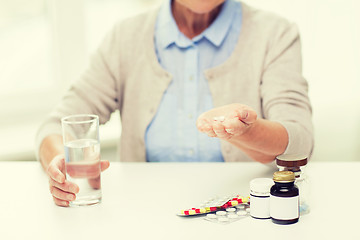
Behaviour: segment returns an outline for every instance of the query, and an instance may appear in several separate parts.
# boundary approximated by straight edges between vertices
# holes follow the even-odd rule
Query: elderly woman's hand
[[[47,173],[49,177],[49,188],[54,200],[55,204],[59,206],[69,206],[69,202],[76,199],[76,195],[80,190],[78,185],[66,179],[66,171],[71,176],[75,178],[87,176],[89,172],[92,173],[99,174],[99,172],[95,170],[99,168],[98,164],[94,164],[87,168],[87,172],[80,172],[78,173],[71,170],[72,168],[67,167],[65,161],[64,155],[61,154],[54,157],[47,169]],[[95,178],[97,176],[92,176],[93,178],[89,178],[89,183],[92,187],[96,189],[100,187],[100,183],[99,178]],[[109,161],[105,160],[101,160],[100,165],[101,172],[105,170],[109,167]],[[92,171],[91,167],[94,168]]]
[[[234,137],[242,135],[248,131],[251,127],[253,123],[257,121],[257,113],[251,108],[245,105],[241,104],[230,104],[221,107],[215,108],[202,114],[198,117],[196,125],[199,131],[205,133],[211,137],[217,137],[221,139],[228,140]]]

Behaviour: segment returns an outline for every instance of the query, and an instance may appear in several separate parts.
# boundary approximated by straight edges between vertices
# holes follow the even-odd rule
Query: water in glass
[[[66,170],[66,176],[68,180],[75,183],[79,186],[80,190],[78,194],[76,194],[76,199],[70,203],[71,206],[92,205],[100,202],[101,201],[100,160],[100,145],[98,141],[91,139],[79,139],[77,140],[71,141],[65,144]]]

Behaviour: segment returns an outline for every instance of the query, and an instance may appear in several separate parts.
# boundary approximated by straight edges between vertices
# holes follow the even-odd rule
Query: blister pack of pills
[[[204,221],[205,220],[216,223],[223,224],[228,224],[244,218],[248,216],[249,216],[249,210],[250,212],[249,204],[239,204],[234,207],[230,207],[225,209],[226,210],[221,210],[214,213],[209,213],[204,217]]]
[[[234,207],[240,204],[245,204],[249,203],[249,197],[243,197],[239,195],[235,195],[235,196],[224,197],[222,198],[216,197],[208,199],[197,207],[182,210],[176,215],[181,216],[191,216],[208,214],[222,210],[226,210],[227,208]]]

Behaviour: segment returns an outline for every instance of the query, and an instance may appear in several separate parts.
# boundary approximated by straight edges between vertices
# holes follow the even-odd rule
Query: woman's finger
[[[199,116],[196,122],[196,126],[199,131],[202,132],[206,133],[209,126],[209,124],[208,120],[205,116],[204,114],[203,114]]]
[[[225,130],[224,125],[220,122],[218,121],[214,121],[213,128],[214,131],[217,137],[224,139],[227,139],[232,136],[227,132]]]
[[[101,170],[102,171],[103,171],[109,168],[110,164],[111,163],[107,160],[101,160],[100,164]]]
[[[257,118],[257,113],[252,109],[246,106],[242,106],[244,107],[237,109],[237,115],[239,119],[240,120],[245,123],[249,125],[255,122]]]
[[[49,186],[53,186],[65,192],[74,193],[72,194],[77,194],[79,191],[79,186],[76,184],[67,180],[64,181],[64,183],[60,183],[56,181],[54,181],[51,177],[49,180]]]
[[[53,196],[54,197],[63,201],[74,201],[76,197],[75,194],[67,192],[65,192],[58,188],[54,186],[50,186],[50,191]]]
[[[70,206],[69,205],[69,201],[62,200],[57,198],[53,196],[54,203],[59,206],[66,207]]]
[[[226,132],[232,135],[239,135],[243,133],[244,128],[248,127],[247,126],[244,122],[241,121],[237,118],[234,118],[226,120],[223,124],[224,127]]]
[[[65,173],[66,175],[65,168],[65,160],[63,156],[64,155],[58,155],[52,160],[48,168],[47,169],[47,174],[55,181],[62,183],[64,182],[66,178]]]
[[[100,189],[101,185],[101,179],[100,177],[96,177],[98,178],[88,179],[88,181],[90,186],[94,189]]]

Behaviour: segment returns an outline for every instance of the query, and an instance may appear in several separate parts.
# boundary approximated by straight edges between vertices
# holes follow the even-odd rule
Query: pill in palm
[[[219,117],[214,117],[213,119],[214,121],[218,121],[223,122],[225,120],[225,116],[217,116]]]

